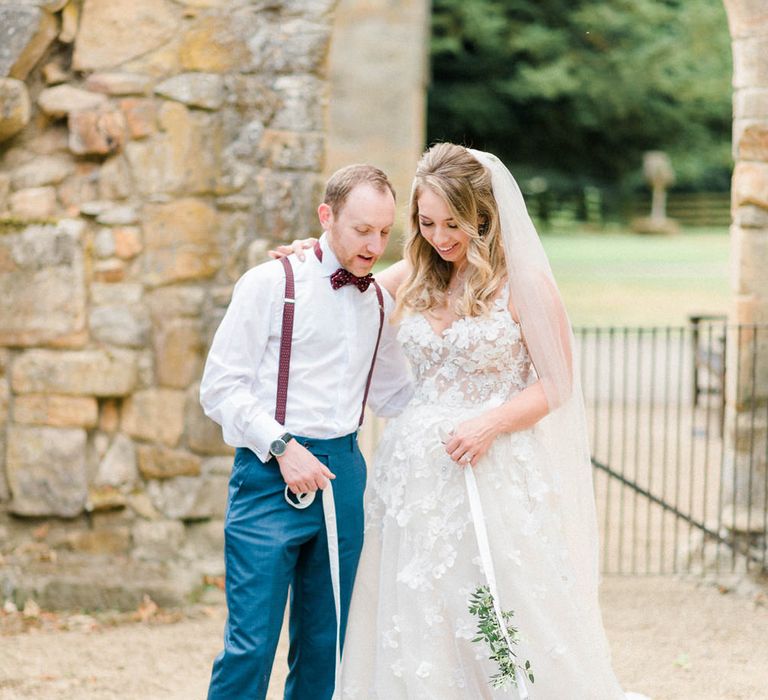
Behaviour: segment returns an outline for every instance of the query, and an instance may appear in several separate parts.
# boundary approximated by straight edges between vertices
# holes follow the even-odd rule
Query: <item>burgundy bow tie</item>
[[[371,273],[361,277],[356,276],[344,268],[339,268],[330,276],[331,286],[335,289],[339,289],[348,284],[356,285],[360,292],[365,292],[371,284],[373,277]]]

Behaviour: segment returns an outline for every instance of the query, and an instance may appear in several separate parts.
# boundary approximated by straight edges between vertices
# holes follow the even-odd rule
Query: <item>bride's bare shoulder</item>
[[[410,267],[405,260],[401,260],[386,268],[385,270],[376,273],[375,278],[389,293],[393,298],[396,296],[397,290],[406,278],[410,271]]]

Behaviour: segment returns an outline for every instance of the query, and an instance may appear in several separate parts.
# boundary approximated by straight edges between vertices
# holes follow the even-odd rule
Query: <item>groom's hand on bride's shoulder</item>
[[[298,441],[292,440],[287,444],[285,453],[277,458],[282,477],[289,488],[294,494],[313,492],[319,489],[323,489],[329,484],[331,479],[335,479],[335,475]]]
[[[277,246],[276,248],[268,251],[268,255],[274,259],[280,259],[294,253],[302,263],[305,259],[305,250],[313,247],[318,239],[311,237],[310,238],[294,240],[291,244]]]

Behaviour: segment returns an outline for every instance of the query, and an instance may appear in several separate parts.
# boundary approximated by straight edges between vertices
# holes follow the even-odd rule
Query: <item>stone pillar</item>
[[[316,204],[322,188],[327,56],[335,0],[18,0],[0,0],[0,437],[0,538],[5,556],[25,537],[46,546],[164,560],[183,558],[196,522],[223,518],[231,450],[198,406],[198,382],[208,344],[229,300],[233,283],[249,266],[262,261],[269,245],[316,232]],[[50,536],[28,517],[51,519]],[[206,557],[197,550],[188,557],[192,568]]]
[[[340,0],[336,8],[329,62],[330,98],[328,113],[326,175],[348,163],[369,162],[388,172],[397,192],[398,204],[397,234],[404,228],[407,203],[416,163],[425,145],[425,97],[428,72],[428,52],[430,9],[428,0]],[[387,252],[389,257],[400,257],[400,235],[394,235]]]
[[[733,301],[730,322],[740,324],[768,324],[768,14],[764,0],[725,0],[732,40],[734,104],[733,147],[735,166],[732,183],[732,225]],[[725,480],[726,525],[739,532],[762,531],[766,472],[766,441],[768,434],[768,328],[729,333],[729,383],[727,389],[727,444]],[[747,522],[750,506],[752,511],[749,527]]]

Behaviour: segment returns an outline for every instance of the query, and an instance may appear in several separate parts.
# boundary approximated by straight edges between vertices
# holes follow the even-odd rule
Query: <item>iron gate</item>
[[[595,488],[601,529],[603,573],[643,574],[759,569],[766,570],[766,533],[768,529],[768,482],[766,478],[768,410],[768,326],[747,325],[730,326],[722,319],[697,315],[687,327],[585,328],[576,329],[595,471]],[[727,407],[725,397],[738,386],[737,408]]]
[[[684,327],[581,327],[575,333],[591,439],[597,507],[601,536],[601,562],[603,573],[636,574],[748,570],[768,571],[768,482],[766,478],[768,418],[768,325],[728,325],[719,317],[696,316]],[[369,413],[361,435],[361,447],[368,458],[372,456],[383,422]],[[739,381],[738,412],[725,407],[729,383]]]

